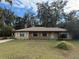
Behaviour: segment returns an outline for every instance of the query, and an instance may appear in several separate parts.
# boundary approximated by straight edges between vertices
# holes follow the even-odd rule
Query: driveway
[[[5,40],[0,40],[0,43],[4,43],[12,40],[14,39],[3,39]]]

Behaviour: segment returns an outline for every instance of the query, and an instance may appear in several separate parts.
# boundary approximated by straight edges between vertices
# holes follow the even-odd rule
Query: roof
[[[16,30],[14,31],[17,32],[23,32],[36,31],[52,31],[57,32],[64,31],[68,31],[66,29],[55,27],[31,27],[29,28],[22,29]]]

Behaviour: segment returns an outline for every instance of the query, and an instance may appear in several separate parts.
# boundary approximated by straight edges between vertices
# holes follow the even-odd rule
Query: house
[[[31,27],[29,28],[28,28],[17,30],[14,31],[14,35],[16,39],[56,39],[63,38],[70,39],[71,38],[70,35],[66,29],[56,27],[52,28],[53,27],[49,28],[51,27]]]

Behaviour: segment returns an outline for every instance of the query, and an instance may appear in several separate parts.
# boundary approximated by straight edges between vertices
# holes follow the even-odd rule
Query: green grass
[[[79,59],[79,41],[69,41],[74,44],[75,48],[74,50],[68,51],[56,49],[54,46],[56,45],[58,41],[52,40],[14,40],[12,41],[0,44],[0,59]]]

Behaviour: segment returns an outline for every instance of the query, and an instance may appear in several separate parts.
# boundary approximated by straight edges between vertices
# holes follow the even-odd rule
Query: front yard
[[[74,44],[75,48],[74,50],[69,51],[61,50],[57,49],[54,47],[58,41],[52,40],[14,40],[9,42],[3,43],[1,43],[0,46],[0,59],[79,59],[79,41],[69,41]]]

